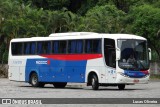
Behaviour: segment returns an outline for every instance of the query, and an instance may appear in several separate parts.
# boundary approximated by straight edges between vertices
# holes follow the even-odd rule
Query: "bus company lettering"
[[[50,60],[46,60],[48,61],[36,61],[36,64],[50,64]]]
[[[13,64],[22,64],[22,61],[13,61]]]

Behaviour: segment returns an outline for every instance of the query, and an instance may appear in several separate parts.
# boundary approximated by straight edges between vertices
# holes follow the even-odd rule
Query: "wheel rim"
[[[34,76],[32,78],[32,83],[34,86],[37,82],[37,78],[38,77]]]
[[[92,78],[92,87],[95,83],[95,80],[96,79]]]

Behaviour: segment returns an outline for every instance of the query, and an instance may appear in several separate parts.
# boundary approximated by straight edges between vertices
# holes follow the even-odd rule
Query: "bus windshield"
[[[118,47],[121,51],[121,58],[118,63],[119,67],[125,70],[145,70],[149,69],[149,65],[148,54],[147,42],[144,40],[128,39],[119,39],[118,42]]]

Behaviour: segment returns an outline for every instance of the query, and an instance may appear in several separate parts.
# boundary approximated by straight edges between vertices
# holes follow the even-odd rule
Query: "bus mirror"
[[[120,49],[118,48],[116,48],[116,60],[120,60],[121,54]]]
[[[151,60],[151,50],[152,49],[148,48],[149,56],[149,60]]]

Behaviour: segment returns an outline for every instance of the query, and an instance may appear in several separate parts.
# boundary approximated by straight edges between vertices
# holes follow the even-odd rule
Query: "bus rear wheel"
[[[45,84],[38,81],[38,75],[36,73],[32,73],[30,78],[30,82],[33,87],[44,87]]]
[[[119,91],[120,90],[124,90],[125,88],[125,84],[118,84]]]
[[[53,85],[55,88],[65,88],[65,87],[67,84],[67,82],[54,82]]]
[[[92,89],[94,90],[98,90],[99,86],[98,80],[97,76],[93,74],[91,80]]]

